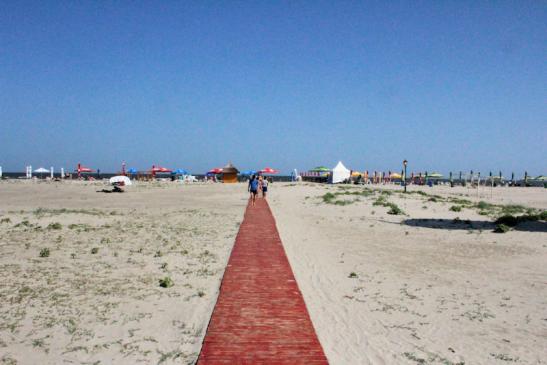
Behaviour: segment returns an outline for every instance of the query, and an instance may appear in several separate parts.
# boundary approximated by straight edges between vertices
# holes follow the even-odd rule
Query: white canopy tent
[[[47,169],[43,167],[41,167],[33,171],[36,173],[39,173],[40,174],[40,178],[42,178],[44,173],[50,173],[50,170]]]
[[[345,167],[341,161],[339,161],[337,165],[333,168],[332,172],[331,183],[335,184],[338,183],[342,182],[347,179],[349,179],[351,175],[351,171]]]

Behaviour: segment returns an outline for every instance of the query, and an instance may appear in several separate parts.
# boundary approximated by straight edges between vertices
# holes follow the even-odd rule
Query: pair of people
[[[254,175],[252,175],[251,180],[250,178],[248,186],[248,190],[250,193],[250,197],[252,206],[254,206],[259,191],[263,192],[262,193],[262,198],[266,198],[269,183],[267,179],[262,176],[258,177]]]

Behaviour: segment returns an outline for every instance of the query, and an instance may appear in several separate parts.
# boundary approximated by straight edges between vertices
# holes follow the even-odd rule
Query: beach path
[[[255,206],[248,206],[238,234],[221,284],[220,293],[209,324],[198,361],[199,365],[208,364],[328,364],[321,345],[318,340],[304,301],[293,274],[276,227],[275,220],[265,199],[258,199]]]

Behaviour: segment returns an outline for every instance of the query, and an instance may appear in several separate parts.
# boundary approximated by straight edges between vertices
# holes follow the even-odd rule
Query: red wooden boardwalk
[[[248,206],[223,278],[219,296],[206,334],[198,361],[198,365],[211,364],[328,364],[322,348],[317,338],[302,296],[294,277],[277,230],[273,216],[266,201],[258,198],[255,207]]]

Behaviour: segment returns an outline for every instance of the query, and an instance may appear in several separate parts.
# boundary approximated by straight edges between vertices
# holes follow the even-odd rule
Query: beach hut
[[[239,171],[230,161],[222,170],[222,178],[224,183],[237,183],[237,176],[239,172]]]
[[[341,161],[339,161],[337,165],[332,169],[331,183],[335,184],[338,183],[342,182],[345,180],[349,179],[351,175],[351,171],[345,167]]]

